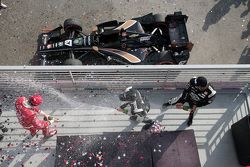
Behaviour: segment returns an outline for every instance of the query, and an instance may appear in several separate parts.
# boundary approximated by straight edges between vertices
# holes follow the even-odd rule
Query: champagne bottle
[[[48,121],[54,119],[52,116],[48,116],[48,120],[45,116],[44,119],[44,121]]]
[[[124,109],[123,112],[123,113],[128,114],[128,109]]]
[[[186,111],[187,111],[191,108],[190,107],[189,105],[183,105],[183,108],[182,109]]]

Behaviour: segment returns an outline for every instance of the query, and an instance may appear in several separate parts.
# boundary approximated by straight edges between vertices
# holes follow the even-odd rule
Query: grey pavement
[[[178,95],[182,91],[178,90],[165,91],[153,90],[144,92],[149,98],[151,105],[151,109],[149,113],[149,117],[160,121],[167,131],[190,129],[194,129],[201,163],[203,167],[226,166],[235,167],[239,166],[237,159],[230,129],[231,124],[248,114],[247,100],[245,94],[239,94],[239,90],[230,90],[218,91],[218,95],[214,103],[204,108],[200,108],[195,116],[192,127],[186,127],[186,120],[188,116],[188,112],[170,107],[164,111],[160,110],[161,104],[171,97]],[[40,107],[48,113],[60,120],[52,126],[58,130],[58,136],[70,135],[101,134],[105,132],[140,131],[144,124],[136,124],[129,121],[128,116],[118,112],[114,109],[121,104],[118,99],[118,91],[80,91],[62,92],[56,95],[52,94],[44,94],[44,104]],[[38,136],[31,138],[28,132],[18,124],[13,105],[15,93],[9,94],[5,93],[4,104],[4,112],[1,121],[6,121],[5,125],[12,129],[6,135],[4,139],[0,144],[1,152],[3,157],[0,166],[30,166],[53,166],[55,159],[56,136],[45,141],[40,131]]]
[[[152,12],[154,13],[171,14],[175,11],[180,11],[189,16],[187,27],[190,40],[194,43],[194,47],[191,53],[189,64],[234,64],[241,63],[245,64],[250,62],[249,56],[250,54],[249,48],[250,14],[250,0],[203,0],[199,1],[195,0],[120,0],[63,0],[32,0],[18,1],[5,0],[4,3],[9,7],[4,10],[0,10],[1,15],[0,18],[0,65],[28,65],[35,54],[37,46],[37,38],[43,28],[47,27],[52,28],[62,24],[64,20],[71,17],[81,19],[83,23],[84,30],[87,34],[95,24],[105,21],[116,19],[124,21],[131,18]]]

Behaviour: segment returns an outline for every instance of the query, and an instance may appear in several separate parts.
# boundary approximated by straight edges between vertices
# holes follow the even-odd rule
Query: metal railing
[[[39,88],[43,85],[51,86],[57,89],[96,89],[96,88],[100,89],[105,88],[112,89],[123,88],[130,85],[140,88],[170,89],[183,88],[192,76],[205,76],[217,89],[222,88],[234,88],[239,89],[245,86],[250,80],[250,65],[233,65],[170,65],[126,66],[0,66],[0,89],[11,89],[21,87],[28,87],[30,86]]]

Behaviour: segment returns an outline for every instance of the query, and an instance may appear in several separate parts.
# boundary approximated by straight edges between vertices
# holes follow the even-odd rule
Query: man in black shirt
[[[126,114],[130,115],[130,120],[141,122],[148,124],[152,124],[155,122],[147,117],[147,115],[150,109],[150,104],[147,98],[143,95],[136,89],[132,88],[132,86],[125,89],[124,93],[120,94],[119,97],[120,100],[126,102],[118,108],[117,109],[117,110]]]
[[[163,108],[165,108],[169,106],[170,105],[176,105],[177,108],[183,108],[183,104],[186,102],[188,103],[190,108],[191,108],[187,124],[189,127],[192,123],[194,112],[195,112],[197,107],[200,107],[205,106],[211,103],[212,103],[215,98],[216,94],[216,92],[213,87],[210,83],[208,83],[206,78],[202,76],[198,76],[200,77],[193,77],[189,82],[181,95],[177,97],[173,98],[171,98],[168,102],[163,104]]]

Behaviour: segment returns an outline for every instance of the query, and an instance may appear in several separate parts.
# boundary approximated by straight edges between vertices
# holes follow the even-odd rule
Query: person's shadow
[[[241,18],[247,15],[248,15],[248,14],[250,11],[250,1],[248,0],[247,6],[247,10],[244,11],[240,16]]]
[[[238,8],[241,4],[246,5],[246,2],[248,2],[248,7],[249,5],[249,0],[221,0],[216,4],[215,4],[213,8],[209,10],[209,11],[206,16],[204,24],[202,28],[203,31],[207,31],[210,26],[219,22],[223,17],[224,16],[229,12],[233,5],[234,5],[235,8]],[[248,10],[242,13],[242,15],[246,15],[247,14],[249,9]]]
[[[250,64],[250,50],[249,46],[245,46],[245,47],[242,52],[240,58],[238,62],[238,64]]]
[[[161,111],[159,115],[155,118],[155,121],[162,122],[165,114],[167,114],[167,111],[169,108],[170,107],[164,108],[161,107],[160,111]],[[179,131],[177,130],[186,130],[184,129],[188,128],[187,123],[188,119],[187,119],[175,130]],[[194,116],[197,114],[198,108],[194,114]]]
[[[250,34],[250,21],[248,21],[247,28],[246,30],[242,32],[241,39],[243,39],[247,38]],[[247,7],[247,9],[243,12],[242,13],[240,16],[242,18],[248,15],[250,11],[250,0],[248,0]]]
[[[247,29],[246,30],[242,32],[241,39],[243,39],[247,38],[250,34],[250,22],[249,20],[247,27]]]

